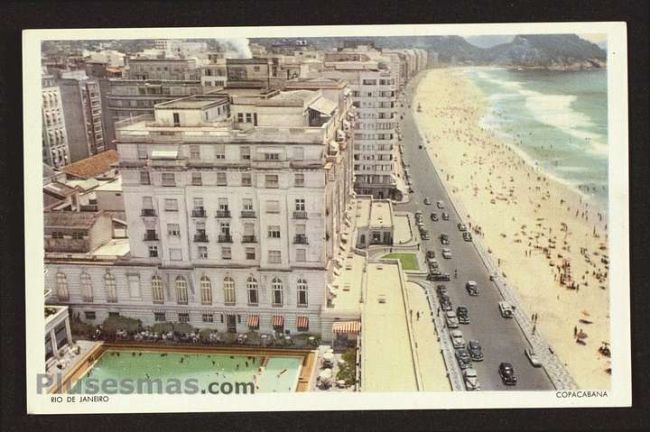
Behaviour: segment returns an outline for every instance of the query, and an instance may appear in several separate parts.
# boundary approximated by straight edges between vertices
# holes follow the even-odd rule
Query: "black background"
[[[338,430],[380,431],[387,430],[630,430],[648,427],[648,324],[648,252],[644,246],[648,239],[647,223],[648,199],[647,192],[649,162],[648,153],[648,3],[641,1],[413,1],[409,0],[377,1],[238,1],[121,2],[66,1],[54,2],[4,2],[0,4],[0,194],[0,306],[2,322],[0,343],[1,431],[123,431],[176,430],[197,431]],[[411,24],[539,22],[567,22],[572,21],[624,21],[628,22],[630,191],[631,316],[632,320],[633,408],[593,409],[378,411],[352,412],[291,412],[127,415],[26,416],[25,392],[24,273],[31,270],[25,267],[23,240],[24,231],[23,210],[22,129],[31,125],[22,125],[21,48],[21,30],[33,28],[161,27],[363,24]]]

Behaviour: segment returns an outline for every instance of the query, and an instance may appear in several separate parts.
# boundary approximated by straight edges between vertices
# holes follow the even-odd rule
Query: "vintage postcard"
[[[25,208],[26,248],[27,399],[30,414],[99,413],[630,406],[631,402],[629,311],[626,31],[624,23],[518,24],[40,30],[24,31]]]

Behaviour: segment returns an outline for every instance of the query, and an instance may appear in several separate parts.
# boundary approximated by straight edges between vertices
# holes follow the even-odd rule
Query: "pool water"
[[[205,389],[211,383],[255,383],[257,392],[295,392],[302,361],[301,357],[269,357],[260,373],[260,368],[263,364],[265,357],[261,355],[244,356],[240,355],[218,354],[174,353],[138,351],[107,350],[78,382],[82,389],[87,389],[90,378],[99,382],[107,379],[122,380],[127,379],[135,381],[161,380],[164,384],[172,380],[195,379],[200,389]]]

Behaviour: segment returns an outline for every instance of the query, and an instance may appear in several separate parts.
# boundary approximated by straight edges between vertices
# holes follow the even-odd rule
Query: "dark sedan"
[[[514,370],[512,364],[506,362],[502,362],[499,366],[498,373],[502,380],[505,385],[512,385],[512,386],[516,385],[517,381]]]
[[[482,348],[480,344],[477,340],[470,340],[467,347],[468,350],[472,361],[481,361],[485,358],[482,352]]]
[[[455,355],[458,363],[461,369],[465,369],[471,366],[471,358],[469,353],[467,349],[461,348],[463,349],[458,349],[455,351]]]

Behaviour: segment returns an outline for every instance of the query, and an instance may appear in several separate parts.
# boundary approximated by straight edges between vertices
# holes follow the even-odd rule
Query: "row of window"
[[[173,187],[178,186],[175,173],[162,173],[161,179],[162,186]],[[263,176],[265,181],[264,188],[279,188],[279,176],[267,174]],[[191,185],[196,186],[204,186],[202,172],[191,172]],[[216,186],[229,186],[227,176],[226,172],[216,172]],[[245,187],[252,187],[252,173],[241,173],[241,181],[239,185]],[[145,185],[152,185],[149,171],[140,171],[140,184]],[[293,187],[304,187],[304,173],[295,173]],[[232,184],[230,186],[236,186]]]
[[[180,224],[174,223],[167,223],[167,233],[169,237],[181,237],[181,233]],[[274,225],[267,225],[267,237],[277,239],[281,238],[281,230],[280,226]],[[219,235],[231,237],[230,222],[220,222],[219,227]],[[244,236],[255,236],[255,223],[244,223]],[[196,234],[199,236],[206,237],[206,227],[205,222],[196,222]],[[295,227],[295,234],[305,236],[306,234],[306,224],[297,224]],[[83,238],[83,232],[74,232],[72,238],[75,239],[79,239]],[[155,230],[147,230],[146,234],[150,237],[155,235]],[[54,237],[54,234],[64,234],[62,233],[52,233],[53,238],[60,238],[58,237]]]
[[[272,250],[268,252],[268,259],[269,263],[277,264],[281,264],[281,252]],[[182,261],[182,249],[176,248],[170,248],[169,251],[170,260],[175,261]],[[297,248],[295,251],[295,262],[306,262],[306,254],[307,250],[303,248]],[[228,246],[221,246],[221,260],[232,260],[232,249]],[[256,260],[256,247],[246,247],[244,251],[246,260]],[[197,246],[197,252],[199,259],[209,259],[208,246]],[[157,245],[148,245],[148,253],[150,258],[159,258],[159,249]]]
[[[189,145],[189,158],[192,160],[203,160],[202,156],[206,157],[205,152],[207,146],[195,145]],[[215,160],[226,160],[225,144],[214,144],[212,147],[213,151],[212,155]],[[304,160],[304,147],[292,147],[292,160]],[[240,160],[251,160],[251,150],[250,146],[240,146]],[[146,145],[137,146],[138,158],[142,160],[149,158],[148,150]],[[278,152],[263,152],[262,155],[263,159],[271,161],[280,159],[279,149]],[[242,116],[242,113],[238,113],[238,116]],[[203,147],[203,155],[201,150]]]
[[[185,276],[176,276],[174,283],[176,304],[188,304],[188,284]],[[284,306],[284,283],[280,278],[274,277],[271,282],[271,301],[273,306]],[[213,305],[213,290],[212,283],[209,277],[203,275],[200,280],[200,297],[202,305]],[[225,276],[222,287],[223,291],[224,304],[233,305],[237,304],[235,282],[231,277]],[[154,275],[151,280],[152,302],[157,303],[165,303],[165,292],[162,279],[159,275]],[[259,285],[255,277],[251,276],[246,281],[247,305],[259,305]],[[56,295],[60,301],[69,301],[69,294],[67,276],[59,271],[56,275]],[[107,303],[117,303],[117,290],[115,278],[111,273],[105,273],[104,281]],[[296,281],[297,306],[308,307],[308,285],[306,279],[301,278]],[[83,302],[93,302],[93,287],[90,275],[84,272],[80,277]],[[129,278],[129,289],[132,290],[132,284],[137,283],[139,288],[139,276],[133,276]]]
[[[280,213],[280,201],[276,200],[265,200],[265,209],[266,213]],[[164,198],[164,210],[168,212],[177,212],[179,209],[178,204],[178,200],[173,198]],[[205,213],[204,202],[202,197],[193,198],[194,212],[201,215]],[[218,198],[218,212],[224,215],[229,215],[229,206],[227,198]],[[306,212],[305,198],[298,198],[294,200],[294,208],[296,212]],[[253,200],[245,197],[242,201],[242,211],[250,212],[254,212],[253,204]],[[143,196],[143,209],[153,210],[153,197],[149,196]]]

